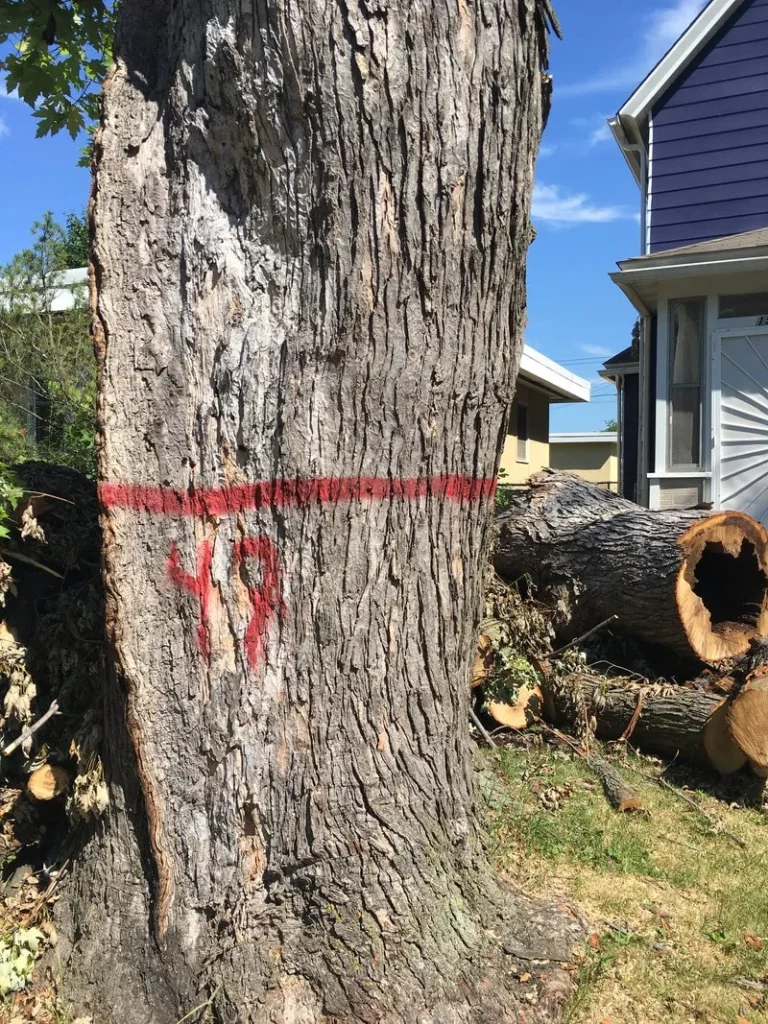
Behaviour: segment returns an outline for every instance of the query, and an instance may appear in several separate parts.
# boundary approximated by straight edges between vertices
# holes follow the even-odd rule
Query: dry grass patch
[[[621,770],[640,795],[646,813],[622,816],[611,809],[584,761],[574,755],[543,748],[528,750],[507,749],[487,755],[483,789],[497,866],[520,886],[538,894],[572,899],[589,919],[593,931],[581,970],[580,988],[570,1007],[568,1024],[681,1024],[691,1022],[768,1024],[768,817],[761,811],[727,801],[746,786],[744,777],[729,790],[685,790],[699,807],[693,807],[652,781],[662,773],[659,763],[632,755],[621,758]],[[693,778],[678,777],[677,784],[694,786]]]

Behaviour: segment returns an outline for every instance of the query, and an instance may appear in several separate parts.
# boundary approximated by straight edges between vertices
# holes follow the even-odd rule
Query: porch
[[[654,509],[689,507],[704,503],[723,509],[739,509],[768,524],[768,228],[624,261],[612,277],[634,305],[642,321],[636,351],[628,350],[606,364],[601,375],[617,383],[620,399],[618,408],[622,488],[625,494]],[[634,402],[626,401],[633,385],[636,393]]]

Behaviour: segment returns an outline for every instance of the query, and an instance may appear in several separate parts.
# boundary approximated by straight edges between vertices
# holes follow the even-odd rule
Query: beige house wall
[[[508,432],[501,461],[500,484],[523,484],[534,473],[548,465],[550,461],[549,430],[549,397],[542,392],[524,386],[518,386],[509,419]],[[528,431],[527,458],[523,460],[519,458],[517,436],[518,408],[521,403],[528,408]]]
[[[571,471],[594,483],[609,487],[613,490],[618,490],[618,460],[615,440],[604,444],[592,442],[576,443],[559,443],[553,439],[550,443],[550,466],[554,469]]]

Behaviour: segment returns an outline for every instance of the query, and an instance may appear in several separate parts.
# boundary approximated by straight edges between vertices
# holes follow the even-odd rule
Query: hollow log
[[[495,559],[496,570],[510,580],[529,576],[541,597],[557,609],[556,627],[561,638],[570,639],[615,613],[618,617],[614,628],[661,647],[678,657],[714,663],[746,653],[751,639],[768,631],[768,532],[755,520],[740,512],[650,511],[571,474],[546,470],[532,477],[529,488],[512,496],[512,507],[498,518],[499,534]]]
[[[559,682],[556,687],[545,682],[545,710],[557,725],[571,724],[576,708],[584,706],[581,701],[573,701],[574,690],[580,690],[590,717],[594,719],[596,736],[604,740],[617,740],[625,736],[631,744],[647,752],[671,759],[678,757],[691,765],[709,767],[723,774],[734,773],[747,763],[747,755],[733,738],[726,726],[728,710],[739,701],[741,694],[729,699],[718,693],[672,685],[642,688],[629,679],[607,680],[584,673]]]

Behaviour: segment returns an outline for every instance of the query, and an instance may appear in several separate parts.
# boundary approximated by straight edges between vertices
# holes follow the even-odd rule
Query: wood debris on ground
[[[104,606],[100,569],[100,537],[95,484],[74,471],[39,463],[27,463],[13,470],[24,497],[11,517],[12,526],[0,549],[0,821],[0,1024],[34,1021],[43,1024],[73,1019],[58,1004],[53,980],[38,966],[57,941],[50,915],[68,866],[82,844],[88,827],[107,807],[107,793],[101,761],[101,695],[105,669]]]

